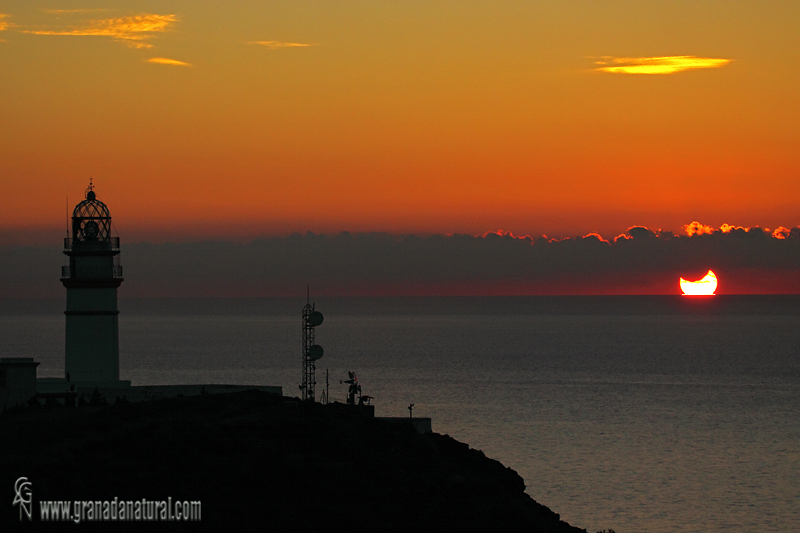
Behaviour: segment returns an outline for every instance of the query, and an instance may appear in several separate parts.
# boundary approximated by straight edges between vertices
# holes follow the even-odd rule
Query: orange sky
[[[635,224],[677,231],[692,220],[774,228],[800,225],[800,109],[796,92],[800,84],[800,4],[793,1],[507,1],[247,1],[211,3],[190,1],[50,2],[12,0],[0,9],[0,243],[49,242],[63,233],[66,196],[74,206],[93,176],[99,198],[110,205],[120,235],[128,242],[279,235],[297,231],[481,232],[501,228],[520,234],[563,236],[599,232],[610,237]]]

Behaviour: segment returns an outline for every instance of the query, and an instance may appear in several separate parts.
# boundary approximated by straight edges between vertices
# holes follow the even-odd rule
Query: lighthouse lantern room
[[[65,240],[63,253],[69,258],[69,265],[63,267],[61,280],[67,291],[65,361],[65,376],[67,381],[79,385],[113,385],[119,382],[119,355],[117,290],[123,280],[119,257],[120,249],[118,237],[112,235],[111,217],[108,207],[96,197],[91,181],[85,193],[85,199],[74,207],[71,222],[71,232]]]

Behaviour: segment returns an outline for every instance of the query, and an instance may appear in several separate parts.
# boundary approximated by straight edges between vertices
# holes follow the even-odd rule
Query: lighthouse
[[[108,207],[98,199],[91,182],[85,193],[85,199],[76,205],[72,213],[71,232],[64,240],[64,254],[69,258],[69,265],[62,267],[61,281],[67,290],[65,360],[65,381],[81,386],[113,386],[119,383],[119,352],[117,290],[123,280],[119,257],[120,250],[119,237],[112,236],[111,216]]]

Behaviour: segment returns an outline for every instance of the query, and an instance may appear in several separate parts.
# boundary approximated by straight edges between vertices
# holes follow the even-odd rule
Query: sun
[[[684,295],[714,295],[717,288],[717,278],[713,271],[709,270],[705,277],[697,281],[688,281],[680,277],[680,286]]]

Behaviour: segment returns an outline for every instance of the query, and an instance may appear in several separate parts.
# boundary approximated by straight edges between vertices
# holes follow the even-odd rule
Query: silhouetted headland
[[[35,500],[181,499],[202,501],[202,522],[171,524],[196,530],[295,531],[514,531],[567,533],[583,531],[560,520],[559,515],[527,496],[523,479],[511,469],[447,435],[418,433],[413,427],[360,415],[356,406],[310,404],[260,391],[244,391],[104,406],[15,408],[0,415],[0,468],[11,480],[24,475],[31,481]],[[3,523],[18,522],[16,506],[0,506]],[[0,493],[9,503],[14,498],[12,485],[0,487]],[[142,523],[113,523],[114,528],[141,528]]]

